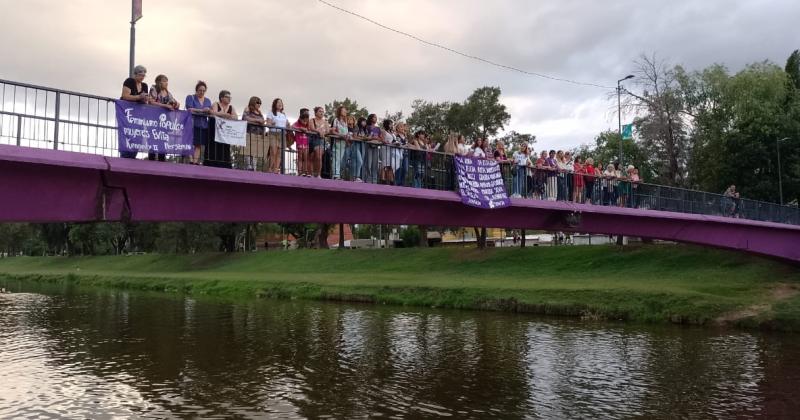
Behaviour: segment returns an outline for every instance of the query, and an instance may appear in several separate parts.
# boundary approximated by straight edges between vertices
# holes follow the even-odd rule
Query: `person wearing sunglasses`
[[[230,145],[223,143],[217,143],[215,140],[215,130],[211,129],[209,143],[204,152],[204,166],[209,166],[225,168],[231,168],[231,150]],[[232,120],[238,119],[238,115],[231,103],[231,93],[225,89],[219,92],[219,100],[213,104],[209,114],[215,118],[233,119]],[[215,126],[214,120],[209,122],[211,127]]]
[[[259,97],[253,96],[250,99],[242,115],[242,120],[247,121],[247,138],[246,145],[243,151],[242,150],[245,169],[254,171],[263,170],[267,167],[265,163],[267,152],[265,141],[265,119],[261,109],[262,102]]]

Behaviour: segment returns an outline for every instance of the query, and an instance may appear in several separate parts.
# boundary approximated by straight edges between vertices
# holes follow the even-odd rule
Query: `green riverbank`
[[[432,307],[512,311],[653,323],[671,322],[708,325],[731,325],[800,331],[800,268],[771,260],[730,252],[685,246],[653,245],[621,248],[610,246],[475,250],[467,249],[318,250],[249,254],[149,255],[101,257],[25,257],[0,259],[0,285],[8,287],[15,281],[68,282],[81,285],[237,297],[268,297],[352,301]]]

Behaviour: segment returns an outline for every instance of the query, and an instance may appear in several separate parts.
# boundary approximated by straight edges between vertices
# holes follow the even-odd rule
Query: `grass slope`
[[[156,255],[66,258],[58,257],[0,259],[0,278],[42,281],[69,281],[85,285],[230,296],[347,300],[408,305],[516,311],[650,322],[673,322],[708,324],[720,319],[746,326],[764,326],[786,330],[800,330],[800,286],[800,270],[786,264],[736,253],[683,246],[663,246],[618,247],[611,246],[476,250],[472,249],[413,249],[273,252],[253,254]],[[774,291],[779,288],[783,291],[778,299]]]

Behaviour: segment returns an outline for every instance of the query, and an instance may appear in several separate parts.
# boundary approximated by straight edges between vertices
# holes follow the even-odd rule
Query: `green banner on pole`
[[[633,138],[633,124],[627,124],[622,126],[622,139],[625,140],[632,140]]]

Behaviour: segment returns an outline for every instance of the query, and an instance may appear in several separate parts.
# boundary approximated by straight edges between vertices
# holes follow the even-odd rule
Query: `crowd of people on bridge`
[[[234,108],[230,91],[221,89],[215,102],[207,97],[208,86],[204,81],[197,81],[194,93],[186,96],[183,107],[194,114],[193,153],[188,159],[189,164],[258,170],[270,173],[280,173],[288,150],[296,154],[294,173],[304,177],[344,179],[356,182],[380,183],[425,188],[455,189],[457,185],[452,157],[457,155],[498,161],[512,197],[622,206],[635,206],[633,197],[641,179],[637,168],[632,165],[623,168],[618,162],[596,162],[590,157],[573,156],[569,151],[552,150],[535,153],[529,145],[523,144],[509,156],[504,143],[498,140],[492,145],[485,137],[477,137],[469,145],[464,134],[450,134],[443,143],[435,143],[429,133],[417,131],[412,134],[406,124],[388,119],[380,121],[375,114],[357,117],[349,114],[344,106],[337,107],[333,119],[326,119],[324,107],[300,108],[298,121],[291,123],[285,113],[282,99],[274,98],[268,110],[262,110],[262,99],[253,95],[240,115]],[[158,75],[150,89],[145,81],[147,70],[142,66],[135,66],[132,76],[123,82],[121,99],[176,110],[182,108],[169,89],[169,79],[164,75]],[[247,121],[247,142],[244,148],[216,142],[210,118],[241,119]],[[150,153],[147,159],[165,161],[166,155]],[[121,157],[136,158],[136,152],[121,152]]]

